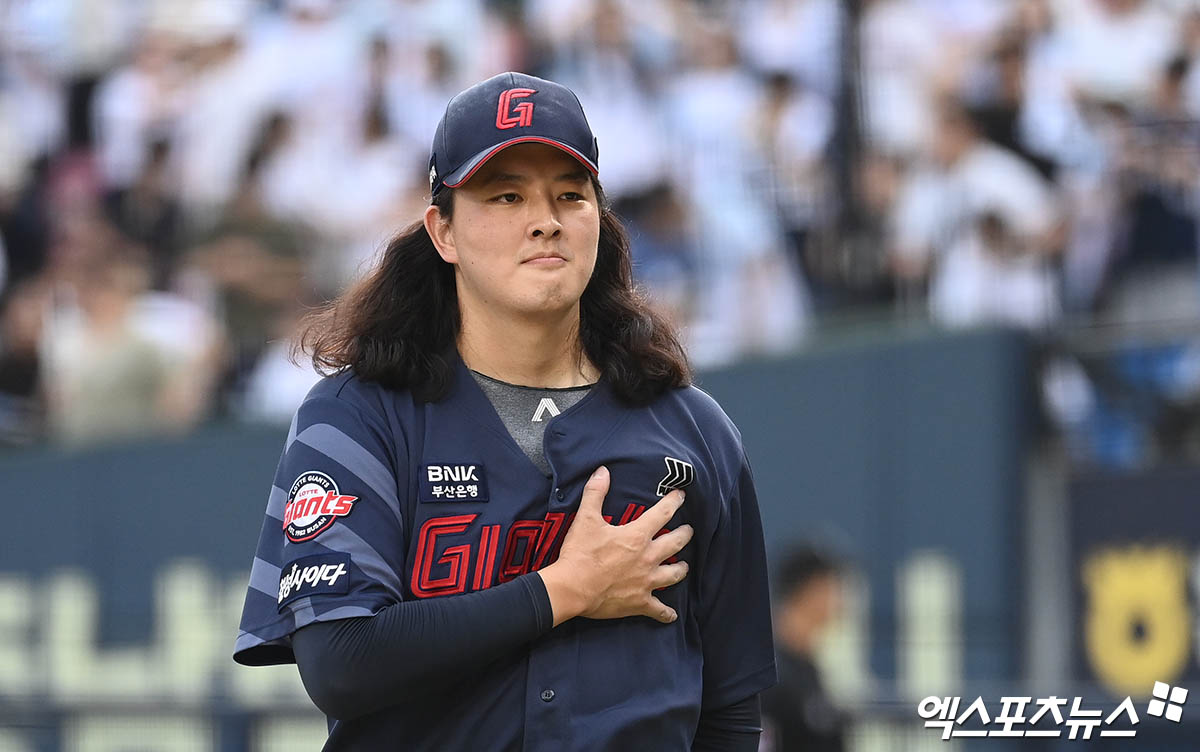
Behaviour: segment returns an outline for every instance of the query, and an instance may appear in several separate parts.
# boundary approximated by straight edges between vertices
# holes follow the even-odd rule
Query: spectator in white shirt
[[[1080,92],[1096,98],[1118,101],[1135,106],[1145,103],[1153,90],[1155,81],[1163,67],[1178,48],[1180,26],[1158,3],[1147,0],[1062,0],[1057,6],[1067,46],[1073,84]]]
[[[164,35],[153,33],[142,38],[129,64],[113,72],[97,87],[94,120],[97,158],[106,189],[113,190],[129,187],[142,172],[150,144],[165,134],[174,111],[173,99],[178,82],[169,39]]]
[[[947,103],[941,108],[932,161],[928,168],[917,172],[902,189],[893,218],[893,265],[901,282],[916,283],[947,268],[949,253],[976,252],[996,247],[1017,248],[1039,259],[1058,247],[1059,226],[1055,198],[1049,186],[1027,162],[1016,155],[982,139],[969,113],[957,104]],[[989,215],[995,218],[981,225]],[[935,288],[944,281],[933,281]]]

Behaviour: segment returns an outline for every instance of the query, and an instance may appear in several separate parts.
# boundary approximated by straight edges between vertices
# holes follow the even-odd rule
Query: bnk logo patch
[[[489,495],[485,465],[474,463],[423,464],[420,475],[418,500],[423,503],[452,502],[487,502]]]
[[[349,515],[358,497],[342,495],[333,479],[327,474],[317,471],[306,471],[297,478],[290,488],[285,509],[283,525],[287,538],[294,543],[311,540],[327,529],[339,518]]]

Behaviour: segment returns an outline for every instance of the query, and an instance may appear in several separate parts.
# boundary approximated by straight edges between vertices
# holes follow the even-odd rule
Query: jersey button
[[[554,691],[550,689],[546,689],[541,692],[540,698],[545,702],[550,702],[554,699],[555,695]]]
[[[554,493],[555,497],[560,501],[564,500],[565,496],[564,491],[560,488],[555,488]]]

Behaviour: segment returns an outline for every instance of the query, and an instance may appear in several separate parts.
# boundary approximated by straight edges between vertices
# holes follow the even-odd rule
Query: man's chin
[[[564,294],[551,294],[538,300],[526,301],[517,307],[519,314],[526,317],[538,319],[555,320],[565,317],[577,315],[579,297],[563,293]]]

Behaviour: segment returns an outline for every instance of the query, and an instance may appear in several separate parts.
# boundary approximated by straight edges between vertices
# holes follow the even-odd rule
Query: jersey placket
[[[577,642],[571,629],[560,627],[547,634],[530,652],[527,667],[523,745],[524,752],[549,752],[573,748],[570,723],[574,688],[579,678],[575,673]]]
[[[554,629],[530,649],[527,667],[523,748],[524,752],[547,752],[573,748],[571,733],[571,709],[578,680],[578,642],[572,622],[568,622]],[[589,408],[582,403],[548,422],[544,434],[543,451],[551,469],[552,487],[547,500],[547,512],[567,512],[577,504],[576,492],[562,487],[563,477],[571,477],[575,468],[562,467],[563,447],[571,417]]]

